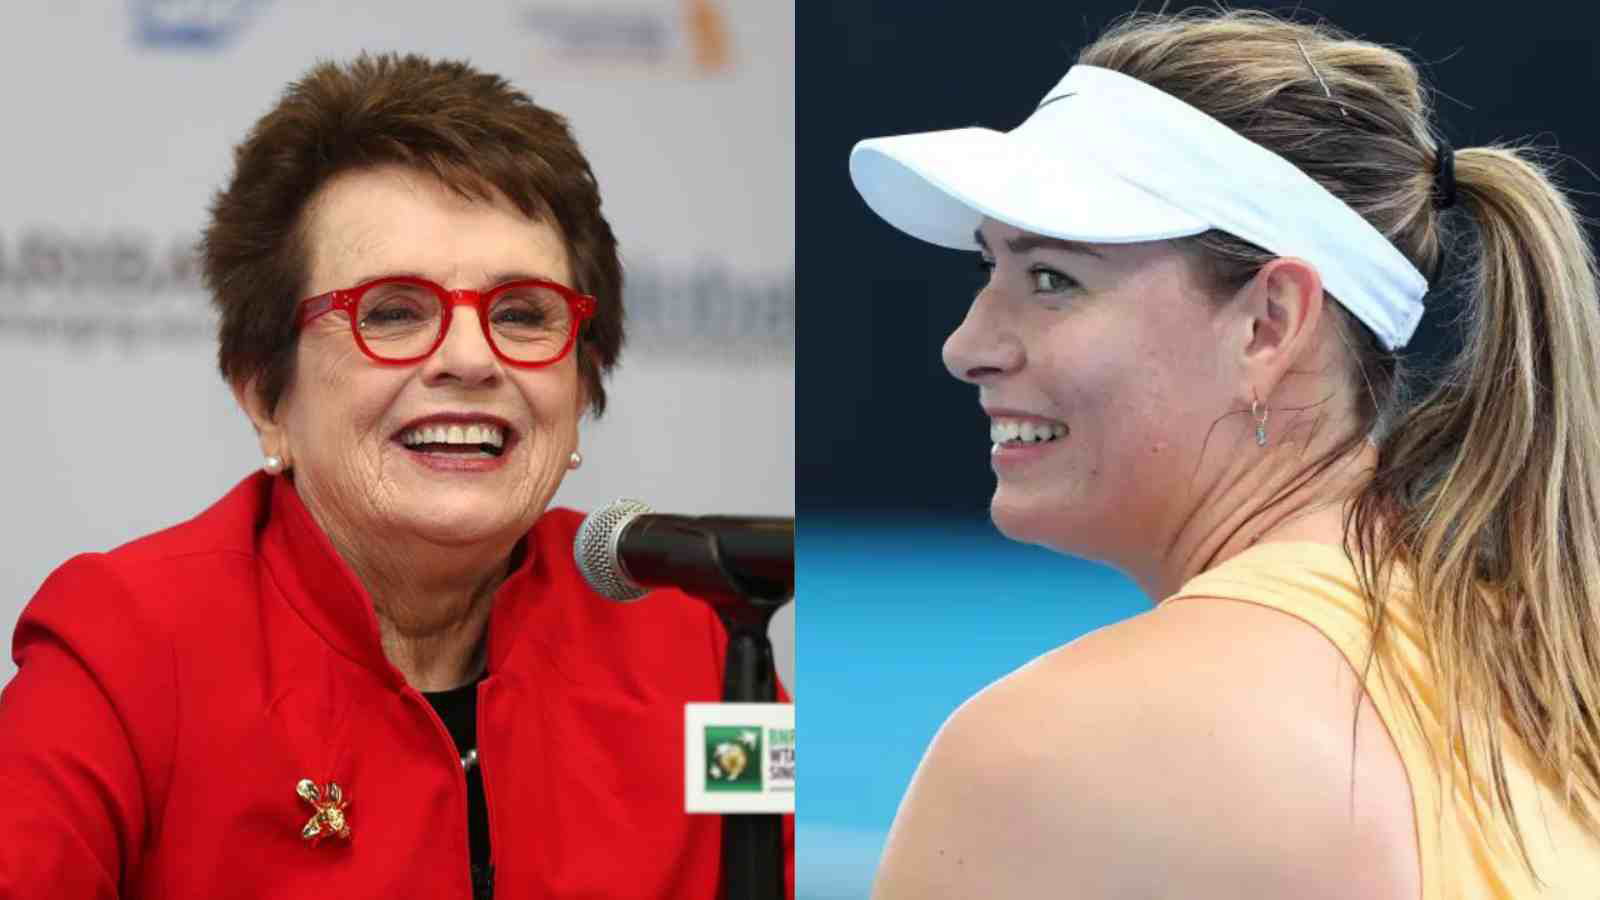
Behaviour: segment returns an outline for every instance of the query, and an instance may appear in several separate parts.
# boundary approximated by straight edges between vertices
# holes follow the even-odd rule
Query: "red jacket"
[[[55,571],[27,607],[13,637],[18,673],[0,696],[0,898],[470,898],[465,782],[457,751],[432,707],[384,657],[371,601],[304,507],[289,481],[257,474],[196,519],[107,553],[79,556]],[[664,590],[632,605],[613,604],[588,590],[571,557],[579,514],[552,509],[530,531],[524,563],[499,589],[489,623],[487,676],[479,687],[477,729],[498,898],[713,898],[719,881],[721,818],[683,813],[683,703],[719,700],[725,633],[704,603]],[[351,835],[311,844],[300,836],[313,810],[294,790],[303,777],[342,786]],[[788,893],[793,896],[793,816],[785,817]]]

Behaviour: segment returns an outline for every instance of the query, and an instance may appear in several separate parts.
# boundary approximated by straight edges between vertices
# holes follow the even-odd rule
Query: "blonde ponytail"
[[[1449,721],[1449,746],[1463,745],[1469,775],[1481,767],[1474,748],[1486,746],[1497,806],[1512,811],[1497,726],[1503,719],[1549,772],[1561,774],[1564,799],[1579,822],[1599,833],[1600,825],[1580,794],[1600,797],[1600,726],[1594,714],[1600,692],[1600,408],[1595,363],[1600,331],[1594,260],[1576,214],[1540,163],[1510,147],[1464,149],[1456,155],[1456,175],[1461,203],[1476,225],[1477,245],[1465,290],[1464,349],[1429,396],[1398,421],[1380,447],[1376,473],[1355,504],[1351,530],[1365,560],[1370,609],[1379,613],[1373,588],[1396,562],[1410,571]],[[1507,818],[1526,862],[1521,825],[1512,814]]]
[[[1423,638],[1444,701],[1451,748],[1462,748],[1469,777],[1488,765],[1494,784],[1493,806],[1508,820],[1524,864],[1537,880],[1507,787],[1499,735],[1503,721],[1549,775],[1558,776],[1573,818],[1600,837],[1600,820],[1585,799],[1600,798],[1600,440],[1600,310],[1594,261],[1577,216],[1542,164],[1527,152],[1507,147],[1463,149],[1455,154],[1456,210],[1436,209],[1435,172],[1440,163],[1426,93],[1414,64],[1394,50],[1353,39],[1329,27],[1289,22],[1259,11],[1132,15],[1081,53],[1078,62],[1115,69],[1174,95],[1287,159],[1361,214],[1424,272],[1435,272],[1457,224],[1472,224],[1455,267],[1465,299],[1464,350],[1418,403],[1400,361],[1341,309],[1333,317],[1352,355],[1349,382],[1359,421],[1340,446],[1307,466],[1306,481],[1372,439],[1379,446],[1376,470],[1352,506],[1345,541],[1358,565],[1374,634],[1369,659],[1389,662],[1384,596],[1397,567],[1413,577]],[[1215,230],[1183,242],[1209,264],[1223,302],[1273,255]]]

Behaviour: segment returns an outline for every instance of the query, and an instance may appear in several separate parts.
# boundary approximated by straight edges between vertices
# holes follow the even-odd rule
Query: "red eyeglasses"
[[[510,281],[483,292],[467,289],[451,291],[427,279],[393,275],[305,299],[300,302],[297,327],[301,329],[317,317],[334,310],[346,312],[356,344],[370,359],[389,364],[410,364],[429,357],[448,334],[453,308],[464,304],[476,308],[488,344],[502,361],[517,367],[536,368],[555,364],[571,351],[583,322],[595,316],[597,300],[554,282],[539,280]]]

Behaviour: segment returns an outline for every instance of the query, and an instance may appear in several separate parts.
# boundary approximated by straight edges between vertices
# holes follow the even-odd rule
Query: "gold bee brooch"
[[[310,779],[302,779],[297,784],[295,792],[313,808],[314,813],[301,832],[302,839],[310,841],[314,847],[324,838],[335,835],[343,839],[349,839],[351,832],[344,810],[350,805],[337,782],[330,782],[324,790]]]

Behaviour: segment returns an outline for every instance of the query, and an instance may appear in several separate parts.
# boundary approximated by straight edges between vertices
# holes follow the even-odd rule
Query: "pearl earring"
[[[265,457],[264,466],[265,471],[273,475],[278,475],[283,471],[284,465],[282,459],[275,455],[269,455]]]
[[[583,461],[583,457],[581,453],[577,451],[573,451],[570,456],[569,461],[569,470],[576,470],[581,467]]]

